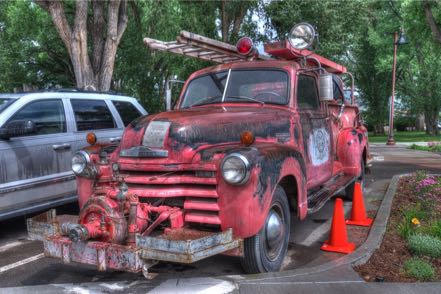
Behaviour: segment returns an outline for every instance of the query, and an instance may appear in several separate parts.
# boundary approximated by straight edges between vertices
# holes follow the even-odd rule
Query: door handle
[[[67,143],[63,143],[65,144],[60,144],[52,145],[54,151],[55,150],[66,150],[71,148],[71,145]]]
[[[120,142],[121,141],[121,137],[114,137],[109,139],[111,143]]]

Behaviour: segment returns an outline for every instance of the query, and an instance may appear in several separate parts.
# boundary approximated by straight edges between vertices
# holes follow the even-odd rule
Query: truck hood
[[[167,159],[182,162],[190,162],[195,153],[201,150],[223,144],[239,143],[241,133],[245,131],[251,131],[257,139],[285,142],[290,139],[290,111],[265,105],[256,107],[230,106],[208,106],[182,110],[172,111],[144,117],[132,123],[130,127],[126,129],[121,144],[121,150],[127,149],[139,146],[143,146],[153,149],[160,149],[168,151]]]

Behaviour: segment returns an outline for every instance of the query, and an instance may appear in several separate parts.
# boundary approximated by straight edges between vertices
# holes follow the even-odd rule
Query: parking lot
[[[43,257],[42,244],[38,241],[28,241],[26,233],[25,218],[15,218],[1,223],[0,242],[0,286],[5,287],[28,286],[35,285],[95,282],[106,283],[121,281],[144,281],[142,274],[134,274],[118,272],[99,272],[92,267],[73,265],[64,265],[58,260]],[[367,209],[372,213],[379,204],[392,176],[420,169],[426,169],[432,172],[441,173],[441,155],[434,153],[422,152],[410,150],[403,147],[385,147],[381,145],[372,146],[371,150],[375,158],[371,173],[367,175],[366,182],[365,197],[367,201]],[[334,201],[330,201],[318,212],[309,216],[304,222],[293,222],[289,251],[284,263],[284,270],[302,267],[310,267],[341,257],[336,253],[326,253],[319,250],[322,243],[327,237],[331,222]],[[166,263],[161,263],[155,266],[151,271],[158,274],[149,284],[156,285],[168,279],[176,278],[207,277],[243,274],[239,260],[233,257],[223,256],[217,256],[189,265],[185,265]],[[366,232],[354,232],[350,229],[348,238],[357,243],[362,242]],[[67,205],[58,209],[58,214],[66,213],[71,214],[77,214],[76,205]],[[347,215],[350,210],[350,202],[345,202],[345,211]]]

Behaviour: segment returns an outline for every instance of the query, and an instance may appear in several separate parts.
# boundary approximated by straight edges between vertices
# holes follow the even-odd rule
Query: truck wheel
[[[260,231],[255,235],[244,240],[244,255],[241,259],[242,266],[247,273],[256,273],[271,272],[280,270],[283,261],[287,251],[290,232],[290,215],[289,204],[283,188],[277,186],[272,198],[269,211],[264,224]]]
[[[352,201],[353,197],[354,188],[355,186],[355,181],[345,188],[345,199]],[[358,181],[361,183],[362,190],[363,188],[364,190],[365,169],[365,167],[364,160],[362,159],[360,164],[361,168],[361,172],[360,176],[355,180]]]

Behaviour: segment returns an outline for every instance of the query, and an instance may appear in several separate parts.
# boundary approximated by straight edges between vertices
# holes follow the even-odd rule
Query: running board
[[[348,186],[355,181],[355,177],[342,175],[337,175],[324,184],[320,190],[316,191],[308,196],[308,213],[314,213],[321,209],[331,197],[335,196],[335,195],[343,193],[347,186]]]

